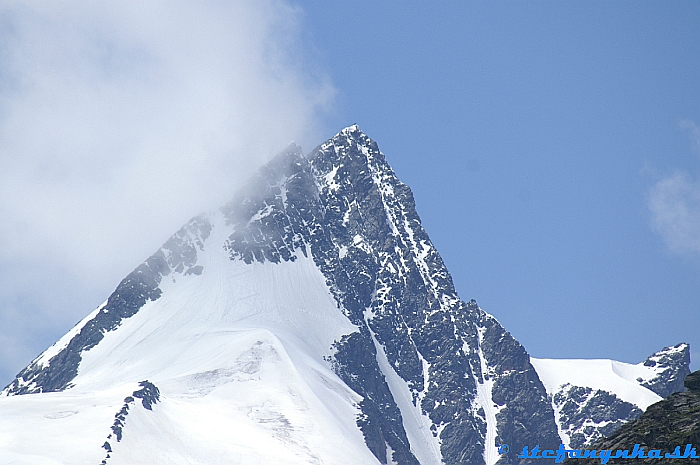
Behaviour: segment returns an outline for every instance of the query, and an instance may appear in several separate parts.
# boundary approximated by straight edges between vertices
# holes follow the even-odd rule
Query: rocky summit
[[[512,464],[519,460],[497,446],[507,443],[513,452],[536,444],[543,449],[556,449],[569,433],[587,431],[576,408],[612,401],[597,391],[613,392],[623,382],[597,383],[594,404],[589,391],[561,387],[552,361],[539,363],[548,374],[546,387],[525,350],[494,317],[458,295],[442,260],[421,224],[410,188],[398,179],[376,144],[356,126],[348,127],[306,155],[294,144],[260,169],[259,173],[221,209],[195,217],[119,284],[106,301],[17,375],[0,396],[0,457],[13,464],[47,463],[158,464],[188,463],[247,464],[271,463],[396,464]],[[622,380],[638,387],[631,402],[655,400],[673,390],[684,375],[681,350],[648,360],[655,365],[627,370],[641,375],[640,380]],[[638,412],[631,408],[612,408],[625,422]],[[569,410],[559,408],[570,398],[577,401]]]

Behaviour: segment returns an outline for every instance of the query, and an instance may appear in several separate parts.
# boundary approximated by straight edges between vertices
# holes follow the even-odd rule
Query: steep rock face
[[[691,444],[697,454],[697,447],[700,442],[700,371],[696,371],[688,376],[685,380],[686,391],[673,393],[668,398],[650,406],[637,420],[627,423],[609,437],[595,443],[590,447],[599,450],[626,450],[633,451],[636,444],[643,448],[646,456],[653,450],[659,450],[662,458],[666,453],[673,454],[678,446],[681,454],[685,452],[687,444]],[[636,458],[632,463],[655,463],[681,464],[696,463],[697,459],[659,458]],[[567,463],[579,463],[583,465],[591,465],[601,461],[588,459],[569,459]],[[612,459],[607,463],[614,464],[631,463],[631,459]]]
[[[444,264],[420,224],[410,189],[398,180],[374,142],[353,125],[303,158],[296,148],[270,163],[253,183],[223,209],[235,229],[227,244],[232,259],[266,261],[295,260],[294,250],[310,253],[327,280],[341,310],[360,330],[337,342],[331,362],[339,376],[363,398],[359,424],[372,451],[383,464],[389,447],[399,463],[413,463],[410,443],[421,442],[439,448],[440,456],[421,456],[421,462],[442,460],[446,463],[483,463],[487,454],[492,464],[497,458],[494,445],[504,442],[516,446],[532,443],[557,444],[556,428],[546,395],[524,349],[495,319],[481,310],[474,301],[466,303],[459,299]],[[400,408],[395,399],[401,395],[386,382],[385,377],[398,377],[411,397]],[[406,433],[401,415],[420,418]],[[384,358],[389,366],[379,366]],[[425,437],[428,428],[433,438]]]
[[[583,448],[612,433],[625,423],[635,419],[642,414],[642,410],[632,403],[623,401],[613,393],[598,389],[594,390],[588,387],[565,385],[552,398],[552,402],[561,427],[561,434],[567,438],[568,446],[572,448]]]
[[[194,219],[120,284],[108,301],[21,372],[3,393],[9,395],[61,391],[72,387],[85,359],[108,335],[115,345],[120,329],[143,308],[168,309],[155,306],[176,289],[181,278],[192,285],[198,279],[219,279],[206,273],[210,262],[199,260],[208,247],[221,247],[236,266],[265,266],[265,274],[286,263],[313,260],[338,308],[354,330],[341,332],[323,361],[357,396],[357,426],[368,449],[379,463],[417,464],[514,463],[514,455],[498,456],[497,444],[509,444],[513,451],[532,444],[555,449],[559,442],[553,411],[545,390],[523,347],[493,318],[472,301],[464,302],[457,295],[448,272],[420,223],[410,189],[398,180],[376,144],[353,125],[315,149],[307,158],[294,145],[262,168],[256,178],[220,210],[225,226],[204,215]],[[167,387],[195,375],[151,374],[136,366],[141,380],[146,376]],[[204,371],[191,379],[217,379],[231,367]],[[228,231],[222,242],[207,242],[213,227]],[[186,317],[174,310],[166,321],[170,324]],[[128,328],[135,333],[148,326],[146,321]],[[96,378],[87,372],[83,378],[94,384]],[[148,355],[170,360],[173,354]],[[223,303],[221,319],[231,310]],[[259,321],[250,315],[240,322]],[[175,305],[166,298],[162,306]],[[192,345],[204,337],[196,334]],[[265,331],[276,331],[274,324]]]

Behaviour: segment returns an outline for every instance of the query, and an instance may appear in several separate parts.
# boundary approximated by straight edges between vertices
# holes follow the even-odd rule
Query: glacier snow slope
[[[85,352],[73,387],[67,391],[0,398],[0,464],[96,464],[105,459],[111,465],[142,463],[160,464],[197,463],[275,464],[283,463],[377,464],[377,460],[367,448],[356,424],[358,395],[348,388],[323,362],[335,340],[357,330],[339,309],[313,259],[300,253],[294,262],[244,264],[241,260],[231,260],[223,246],[229,230],[219,212],[207,218],[214,228],[196,262],[203,267],[201,275],[170,274],[161,281],[162,297],[146,303],[134,316],[123,321],[118,331],[107,332],[99,345]],[[160,402],[147,411],[136,401],[124,421],[122,441],[117,441],[110,428],[124,401],[146,379],[160,389]],[[47,352],[60,350],[61,340]],[[106,440],[113,452],[102,447]]]

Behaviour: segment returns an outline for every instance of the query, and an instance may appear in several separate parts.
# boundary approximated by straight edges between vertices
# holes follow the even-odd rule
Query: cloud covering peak
[[[4,284],[0,296],[0,344],[2,360],[9,360],[0,370],[2,376],[22,366],[54,338],[49,326],[70,324],[88,312],[97,295],[105,297],[121,278],[152,252],[189,217],[221,203],[251,171],[293,139],[301,143],[318,139],[319,117],[333,97],[333,88],[305,57],[301,36],[300,11],[284,2],[273,0],[240,1],[168,2],[69,1],[65,2],[14,1],[0,6],[0,217],[0,277]],[[25,342],[33,337],[47,340]]]

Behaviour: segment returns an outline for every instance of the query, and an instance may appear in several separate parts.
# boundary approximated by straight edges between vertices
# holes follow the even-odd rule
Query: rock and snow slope
[[[534,444],[555,449],[560,441],[553,408],[526,351],[493,317],[457,296],[449,273],[421,225],[410,189],[398,180],[374,142],[352,125],[304,157],[294,145],[262,168],[256,178],[219,211],[194,218],[121,282],[108,300],[19,374],[0,396],[0,464],[165,463],[473,464],[516,463],[515,454],[499,456],[495,445],[505,443],[515,451]],[[150,410],[133,398],[142,386],[159,393]]]
[[[158,463],[376,463],[356,425],[358,395],[345,386],[324,362],[335,339],[357,330],[338,309],[323,277],[311,259],[303,257],[283,264],[232,262],[223,247],[202,247],[193,266],[202,266],[200,275],[172,272],[160,280],[161,298],[147,301],[136,314],[123,320],[116,330],[105,332],[100,343],[82,353],[77,376],[70,381],[72,388],[58,392],[3,398],[0,404],[0,463],[99,463],[106,455],[105,440],[110,444],[109,464]],[[160,401],[150,412],[136,404],[124,421],[122,441],[108,436],[114,415],[118,413],[125,397],[135,390],[136,382],[147,379],[160,390]],[[219,213],[206,218],[212,229],[206,241],[221,243],[226,239],[225,219]],[[2,462],[11,450],[13,462]]]
[[[679,344],[665,349],[654,354],[639,364],[631,364],[610,360],[580,360],[530,359],[551,398],[562,443],[568,447],[581,448],[589,446],[601,438],[609,435],[625,423],[639,417],[648,407],[674,392],[683,390],[682,381],[689,372],[689,344]]]

